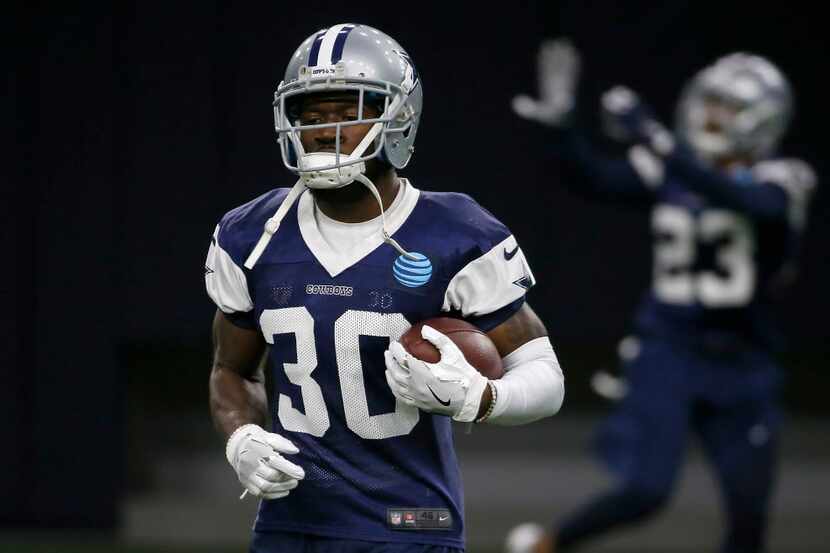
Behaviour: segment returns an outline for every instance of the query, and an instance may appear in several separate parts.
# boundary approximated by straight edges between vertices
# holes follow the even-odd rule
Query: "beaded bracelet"
[[[480,418],[475,421],[477,423],[481,423],[485,421],[492,413],[495,407],[498,396],[497,389],[492,381],[488,380],[488,384],[490,388],[491,392],[491,400],[487,410]]]

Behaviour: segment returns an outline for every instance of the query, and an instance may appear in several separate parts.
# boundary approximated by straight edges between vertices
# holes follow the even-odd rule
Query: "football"
[[[501,357],[495,345],[485,333],[473,325],[461,319],[446,317],[437,317],[418,322],[406,331],[399,341],[407,352],[425,362],[434,363],[440,361],[440,352],[429,342],[421,337],[421,328],[425,325],[429,326],[444,334],[458,346],[469,363],[488,379],[497,379],[502,377],[504,373]]]

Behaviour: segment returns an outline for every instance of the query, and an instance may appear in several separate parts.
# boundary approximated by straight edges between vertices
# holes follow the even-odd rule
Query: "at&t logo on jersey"
[[[395,261],[393,267],[393,273],[394,277],[400,284],[411,288],[420,287],[428,283],[432,275],[433,269],[431,262],[425,255],[415,252],[410,252],[411,258],[401,255]]]

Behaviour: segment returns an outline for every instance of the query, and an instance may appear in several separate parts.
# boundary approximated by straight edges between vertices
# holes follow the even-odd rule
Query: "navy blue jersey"
[[[769,311],[770,293],[781,276],[794,264],[814,177],[806,164],[797,160],[769,160],[729,174],[702,166],[680,148],[666,159],[660,158],[643,146],[633,146],[625,158],[611,158],[595,154],[587,142],[578,135],[567,133],[560,154],[588,180],[585,191],[611,199],[651,204],[651,225],[654,244],[651,286],[643,298],[634,319],[639,332],[717,349],[747,346],[776,347],[779,339]]]
[[[210,296],[235,324],[259,329],[270,346],[268,365],[275,385],[269,400],[274,432],[288,437],[301,451],[290,459],[304,468],[306,476],[287,498],[261,502],[255,527],[257,531],[293,531],[359,540],[419,543],[463,547],[463,500],[449,417],[427,414],[396,400],[385,381],[383,351],[415,322],[448,313],[463,317],[487,331],[517,312],[534,277],[509,230],[465,194],[420,192],[402,179],[401,192],[386,220],[391,235],[418,260],[407,259],[382,241],[380,230],[351,260],[330,248],[315,225],[313,196],[307,190],[291,208],[267,248],[251,271],[242,267],[266,223],[286,196],[287,189],[276,189],[227,214],[218,225],[208,257],[206,281]],[[411,516],[434,516],[435,529],[412,530]]]

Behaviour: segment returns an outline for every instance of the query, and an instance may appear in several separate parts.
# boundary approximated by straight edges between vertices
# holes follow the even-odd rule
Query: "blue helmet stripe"
[[[335,64],[341,60],[346,40],[349,34],[355,27],[353,26],[349,26],[343,27],[336,38],[332,51],[331,60],[331,64]]]
[[[326,31],[321,31],[316,37],[310,49],[308,65],[310,67],[316,66],[318,62],[318,58],[321,44],[326,33]]]

